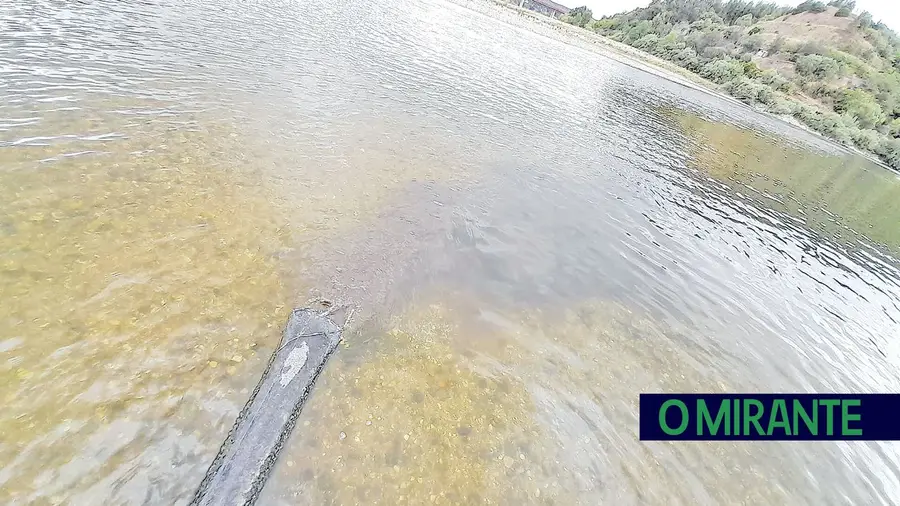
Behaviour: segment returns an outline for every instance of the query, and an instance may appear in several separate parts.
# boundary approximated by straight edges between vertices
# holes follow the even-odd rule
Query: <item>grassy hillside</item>
[[[741,0],[654,0],[648,7],[593,20],[588,9],[574,9],[564,20],[627,44],[677,64],[713,82],[738,99],[759,105],[776,114],[793,117],[815,130],[838,141],[876,154],[888,165],[900,170],[900,38],[884,24],[875,22],[867,12],[854,13],[854,0],[834,0],[827,5],[818,1],[806,1],[795,7]]]

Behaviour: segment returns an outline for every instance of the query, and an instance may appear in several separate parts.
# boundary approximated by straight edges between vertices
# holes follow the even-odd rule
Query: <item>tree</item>
[[[734,24],[738,26],[747,27],[751,26],[754,22],[753,15],[749,13],[740,17],[735,20]]]
[[[637,48],[649,52],[654,53],[657,47],[659,41],[659,37],[654,33],[650,33],[635,41],[632,45]]]
[[[747,37],[742,40],[742,45],[744,49],[751,52],[755,52],[761,49],[765,45],[765,40],[762,36],[758,34],[754,34]]]
[[[884,123],[886,119],[884,112],[877,102],[874,96],[867,92],[862,90],[846,90],[835,105],[835,110],[839,112],[845,113],[855,118],[859,125],[864,128],[874,128]]]
[[[894,118],[889,124],[888,130],[890,135],[895,138],[900,138],[900,118]]]
[[[700,62],[696,51],[692,48],[687,47],[683,49],[678,53],[677,53],[673,59],[679,65],[692,71],[697,72],[700,70]]]
[[[743,76],[743,64],[736,61],[724,59],[720,59],[708,63],[702,67],[700,74],[704,77],[720,84],[723,84]]]
[[[830,57],[813,54],[807,54],[797,58],[795,65],[796,69],[801,75],[814,77],[818,79],[826,79],[837,76],[840,72],[841,68],[839,63]]]
[[[806,0],[798,5],[792,12],[792,14],[799,14],[805,12],[821,13],[825,11],[827,7],[823,2],[816,0]]]
[[[587,6],[581,6],[570,10],[570,11],[560,19],[564,22],[584,28],[592,19],[592,12]]]
[[[863,11],[857,18],[857,25],[861,28],[866,28],[871,27],[873,23],[873,19],[872,14],[867,11]]]
[[[832,0],[827,4],[828,6],[837,7],[840,9],[846,9],[852,12],[855,8],[856,4],[855,0]]]
[[[835,13],[835,17],[848,17],[850,16],[852,11],[846,7],[842,7],[838,9],[839,10]]]

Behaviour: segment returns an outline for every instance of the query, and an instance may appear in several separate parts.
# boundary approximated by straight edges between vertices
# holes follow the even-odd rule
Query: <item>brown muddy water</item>
[[[325,370],[261,498],[261,504],[891,504],[900,496],[900,446],[880,443],[643,443],[637,440],[639,392],[824,391],[883,392],[900,391],[900,182],[895,175],[775,120],[619,63],[508,12],[439,1],[214,1],[72,2],[12,0],[0,5],[0,502],[6,504],[186,504],[277,344],[290,308],[322,295],[358,308],[342,345]]]

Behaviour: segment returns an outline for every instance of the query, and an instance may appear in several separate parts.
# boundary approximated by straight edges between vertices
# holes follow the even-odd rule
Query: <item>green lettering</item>
[[[861,406],[861,400],[857,399],[846,399],[841,402],[842,410],[842,429],[841,436],[862,436],[862,429],[858,428],[853,429],[849,428],[849,421],[861,421],[861,414],[858,413],[854,414],[849,413],[849,406]]]
[[[708,429],[710,435],[716,435],[724,420],[724,429],[725,435],[730,435],[730,418],[731,404],[729,399],[725,399],[721,402],[714,421],[713,421],[709,410],[704,400],[700,399],[697,402],[697,436],[702,435],[704,424]]]
[[[834,435],[834,408],[840,404],[840,400],[836,399],[827,399],[823,400],[819,400],[819,405],[827,407],[826,414],[826,435]]]
[[[675,399],[671,399],[664,402],[660,408],[659,417],[659,423],[662,430],[668,435],[680,435],[687,428],[689,421],[689,416],[687,407],[682,401]],[[681,410],[682,420],[680,425],[676,429],[672,429],[666,422],[666,415],[667,409],[672,406],[676,406]]]
[[[756,428],[756,432],[759,436],[765,434],[758,420],[763,416],[763,404],[759,400],[753,399],[744,399],[744,419],[743,428],[744,432],[743,435],[750,435],[750,425],[753,424]],[[756,413],[751,415],[750,411],[750,407],[756,407]]]
[[[741,404],[740,399],[735,399],[733,404],[734,408],[733,430],[732,435],[740,435],[740,424],[741,408],[740,410]]]
[[[766,434],[768,436],[773,435],[774,430],[776,427],[784,430],[784,435],[788,436],[792,436],[790,424],[788,418],[786,404],[784,399],[774,399]]]
[[[811,418],[799,399],[795,399],[793,402],[793,433],[798,436],[800,432],[799,423],[801,417],[803,419],[809,433],[814,436],[818,434],[818,401],[813,399],[812,418]]]

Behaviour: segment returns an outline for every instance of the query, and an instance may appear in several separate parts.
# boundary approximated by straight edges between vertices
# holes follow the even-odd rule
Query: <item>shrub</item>
[[[717,83],[722,84],[740,77],[743,75],[743,66],[740,62],[725,59],[713,61],[708,63],[701,68],[700,75]]]
[[[794,112],[796,117],[812,129],[843,142],[848,143],[853,142],[850,133],[850,129],[845,126],[839,114],[832,112],[823,112],[804,105],[802,105]]]
[[[592,20],[592,10],[584,6],[582,6],[569,10],[569,12],[560,18],[562,21],[582,28],[588,25]]]
[[[846,7],[841,7],[835,14],[836,17],[849,17],[851,14],[851,10]]]
[[[823,2],[815,0],[806,0],[798,5],[791,13],[793,14],[797,14],[809,11],[809,12],[820,13],[825,11],[828,7]]]
[[[727,92],[736,98],[745,102],[758,102],[766,104],[771,103],[775,97],[773,91],[766,85],[754,82],[742,77],[728,82],[724,88]]]
[[[761,32],[762,31],[760,27],[756,26],[754,26],[748,31],[748,35],[751,36],[755,35]]]
[[[755,63],[751,61],[746,61],[748,62],[743,62],[743,74],[748,77],[752,79],[757,77],[761,75],[762,71]]]
[[[592,23],[590,28],[594,31],[599,32],[603,32],[615,30],[622,24],[621,20],[617,18],[603,18],[605,19],[596,20]]]
[[[691,48],[684,48],[672,59],[681,66],[696,72],[700,70],[701,67],[699,58],[696,52]]]
[[[623,41],[630,44],[653,32],[653,26],[649,21],[644,20],[628,30]]]
[[[655,52],[657,55],[668,60],[674,60],[677,54],[687,46],[676,32],[671,32],[665,36],[659,39],[656,45]]]
[[[754,21],[752,13],[748,13],[734,20],[734,25],[743,27],[747,27],[752,25]]]
[[[827,54],[828,50],[823,44],[817,41],[807,41],[802,43],[798,46],[792,51],[800,55],[822,55]]]
[[[882,140],[882,136],[873,130],[855,128],[857,129],[851,129],[851,137],[854,144],[861,149],[872,151],[874,151]]]
[[[799,74],[806,76],[813,76],[819,79],[825,79],[834,77],[840,74],[841,68],[840,64],[832,58],[815,54],[807,54],[797,58],[795,65]]]
[[[888,125],[888,132],[892,137],[896,138],[900,137],[900,118],[894,118]]]
[[[743,28],[735,26],[727,28],[725,32],[725,38],[736,43],[738,43],[742,37],[744,33]]]
[[[778,115],[793,115],[797,108],[797,104],[794,102],[775,95],[774,95],[772,100],[767,105],[767,109],[771,112]]]
[[[839,99],[843,92],[843,89],[820,81],[804,81],[802,84],[802,88],[804,92],[815,98],[822,98]]]
[[[900,168],[900,139],[887,138],[883,138],[879,144],[875,147],[875,151],[885,163],[894,168]]]
[[[763,70],[757,78],[761,82],[769,86],[775,90],[783,92],[791,92],[793,88],[791,81],[790,81],[779,74],[775,71],[771,70]]]
[[[702,50],[702,54],[705,58],[712,59],[720,59],[725,57],[728,53],[727,49],[723,47],[706,47]]]
[[[866,128],[874,128],[884,123],[887,118],[880,105],[876,102],[875,97],[869,93],[862,90],[846,90],[843,94],[835,103],[835,110],[846,114],[855,118],[861,127]]]
[[[632,43],[633,46],[644,51],[653,52],[655,49],[660,38],[655,34],[651,33],[645,35],[639,39]]]
[[[751,35],[742,40],[741,44],[743,48],[749,51],[755,52],[762,48],[765,42],[764,37],[758,34],[754,34],[756,35]]]
[[[720,31],[713,31],[712,32],[692,33],[689,38],[691,43],[698,52],[702,53],[706,48],[715,47],[722,47],[725,43],[725,37]]]

